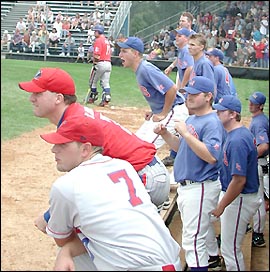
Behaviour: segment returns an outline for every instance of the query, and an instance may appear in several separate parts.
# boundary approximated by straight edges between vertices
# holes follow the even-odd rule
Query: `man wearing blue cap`
[[[223,146],[223,156],[220,177],[222,188],[218,205],[211,213],[216,217],[220,217],[221,227],[221,253],[225,261],[226,271],[246,271],[243,255],[241,248],[246,231],[247,225],[250,221],[260,205],[260,197],[258,193],[259,187],[259,180],[257,168],[257,150],[255,145],[254,137],[248,129],[240,123],[241,119],[241,103],[239,99],[232,95],[226,95],[219,99],[218,103],[213,105],[213,108],[217,110],[217,114],[227,132],[226,140]]]
[[[169,132],[164,125],[160,124],[155,130],[177,154],[174,163],[174,177],[179,186],[177,190],[178,196],[177,202],[181,217],[183,226],[182,233],[182,246],[185,251],[185,257],[187,264],[192,271],[208,271],[208,266],[209,250],[206,238],[212,226],[210,217],[210,213],[217,205],[221,187],[219,176],[222,152],[222,144],[225,137],[225,132],[219,119],[215,111],[212,110],[213,95],[215,86],[213,81],[203,76],[196,76],[189,82],[188,86],[182,89],[188,94],[186,100],[189,109],[194,113],[188,117],[185,122],[180,120],[175,124],[175,130],[179,133],[180,137],[178,137]]]
[[[182,28],[180,29],[176,29],[175,43],[178,49],[178,55],[177,57],[172,64],[167,67],[164,72],[167,76],[168,75],[170,74],[174,67],[177,67],[177,74],[176,83],[178,90],[186,86],[187,85],[191,75],[192,68],[194,64],[194,62],[193,58],[190,54],[188,48],[188,37],[193,33],[186,28]],[[176,157],[176,153],[174,151],[170,150],[170,155],[166,157],[162,160],[166,167],[167,166],[172,166],[175,158]]]
[[[144,47],[142,40],[137,37],[129,37],[123,42],[119,42],[117,43],[120,48],[120,52],[119,57],[121,58],[123,66],[130,68],[135,72],[137,81],[140,89],[143,95],[152,110],[145,113],[145,121],[136,133],[137,136],[145,141],[154,143],[157,149],[159,148],[165,143],[163,139],[153,131],[156,125],[161,122],[161,123],[165,124],[169,131],[175,134],[174,125],[174,120],[185,120],[189,114],[185,104],[185,99],[183,95],[177,92],[177,88],[174,82],[157,67],[150,62],[143,59]]]
[[[236,89],[231,75],[229,71],[223,64],[224,55],[222,51],[219,49],[215,48],[205,53],[208,57],[209,59],[212,63],[214,67],[214,75],[217,86],[217,93],[215,99],[215,103],[217,103],[222,96],[231,94],[233,95],[237,95]]]
[[[267,156],[269,156],[269,120],[263,111],[266,100],[265,95],[261,92],[257,91],[249,96],[249,110],[252,115],[252,119],[249,128],[254,137],[255,137],[258,155],[258,170],[260,185],[260,194],[262,199],[266,199],[261,204],[258,210],[253,218],[253,226],[252,245],[256,247],[265,247],[266,243],[264,237],[264,232],[266,220],[266,213],[267,205],[269,207],[269,166],[267,160]]]

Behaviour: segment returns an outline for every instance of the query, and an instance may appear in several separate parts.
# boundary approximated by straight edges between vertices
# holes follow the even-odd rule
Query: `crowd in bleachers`
[[[253,67],[269,68],[269,16],[269,1],[258,1],[254,2],[250,1],[228,1],[226,8],[222,14],[210,14],[212,12],[200,13],[194,18],[193,29],[195,32],[204,33],[207,41],[207,50],[214,48],[218,48],[223,51],[225,56],[224,60],[224,64],[229,65]],[[177,48],[174,43],[175,39],[175,27],[169,26],[164,26],[158,35],[154,35],[152,40],[146,44],[145,57],[149,60],[173,60],[177,55]]]
[[[224,64],[240,66],[269,68],[269,1],[227,1],[226,9],[220,14],[211,14],[211,11],[205,13],[201,12],[194,17],[193,30],[205,34],[207,42],[207,50],[211,48],[219,48],[225,53]],[[58,53],[62,56],[69,56],[71,52],[76,53],[76,49],[82,41],[86,51],[90,50],[94,39],[93,27],[97,24],[110,25],[113,17],[108,7],[117,7],[120,1],[80,1],[80,6],[88,6],[92,4],[96,8],[91,12],[82,14],[78,12],[73,16],[59,12],[55,15],[49,6],[47,19],[48,29],[46,29],[46,21],[45,6],[41,4],[44,1],[37,1],[37,4],[29,8],[28,12],[25,18],[20,18],[16,26],[20,31],[14,31],[14,35],[4,32],[1,42],[1,51],[3,46],[6,46],[8,50],[20,52],[36,52],[40,53],[45,47],[47,42],[48,54],[60,45],[62,49]],[[175,39],[175,34],[174,30],[178,26],[164,26],[158,35],[154,35],[152,40],[145,43],[145,55],[148,60],[166,60],[173,61],[177,55],[177,48],[174,43]],[[84,32],[85,40],[75,40],[75,44],[70,45],[70,49],[65,53],[63,48],[66,44],[67,40],[73,32]],[[109,37],[112,46],[112,50],[116,52],[114,37]],[[10,41],[6,41],[9,36]]]
[[[81,13],[77,11],[75,15],[65,14],[60,11],[56,13],[53,12],[50,6],[46,5],[44,1],[37,1],[35,5],[29,7],[28,11],[24,18],[23,17],[19,18],[13,33],[5,33],[8,31],[5,31],[1,41],[1,52],[4,46],[6,46],[8,51],[20,53],[20,52],[43,53],[46,46],[47,49],[47,55],[57,52],[60,56],[70,56],[71,52],[73,54],[77,53],[77,49],[82,42],[86,49],[91,46],[95,37],[93,29],[96,24],[101,24],[105,26],[110,26],[113,16],[109,9],[111,7],[115,7],[119,6],[119,1],[80,1],[81,6],[89,6],[93,7],[93,10],[87,8],[88,12]],[[78,38],[70,38],[75,32],[83,34],[75,37]],[[46,8],[47,6],[47,18],[46,15]],[[69,43],[70,39],[74,42]]]

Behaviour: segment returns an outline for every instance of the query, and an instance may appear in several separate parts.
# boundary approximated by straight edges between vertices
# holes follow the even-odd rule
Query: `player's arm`
[[[190,67],[187,67],[184,73],[182,81],[180,83],[179,89],[181,89],[185,87],[185,85],[186,87],[190,78],[191,73],[193,68],[193,66],[188,66]]]
[[[97,54],[93,54],[93,62],[94,64],[98,63],[100,59],[100,55]]]
[[[175,128],[178,133],[185,139],[187,144],[198,157],[210,164],[212,164],[216,163],[217,160],[216,159],[211,153],[208,149],[204,142],[203,142],[196,138],[187,130],[186,123],[182,121],[175,121]]]
[[[245,185],[246,181],[246,176],[233,175],[232,178],[232,179],[228,187],[226,192],[218,204],[215,210],[212,211],[212,214],[217,217],[219,217],[224,211],[227,206],[241,193]]]
[[[85,253],[87,251],[86,250],[83,244],[74,231],[68,238],[62,239],[55,239],[56,244],[61,247],[61,248],[58,253],[55,263],[54,270],[57,271],[75,271],[75,265],[74,267],[73,257],[78,256]]]
[[[164,124],[160,123],[157,123],[159,124],[154,128],[154,132],[159,135],[161,135],[164,140],[169,146],[171,149],[177,152],[180,144],[179,137],[174,135],[168,131]]]
[[[168,75],[170,74],[172,70],[176,67],[177,63],[177,57],[173,62],[173,63],[168,66],[164,71],[165,74]]]
[[[163,111],[158,114],[154,114],[153,116],[153,120],[154,122],[158,122],[166,118],[171,109],[176,96],[177,88],[175,84],[166,92],[165,96],[165,100],[164,105],[162,110]]]
[[[269,143],[262,143],[258,145],[257,148],[258,157],[260,157],[264,155],[267,150],[269,150]]]

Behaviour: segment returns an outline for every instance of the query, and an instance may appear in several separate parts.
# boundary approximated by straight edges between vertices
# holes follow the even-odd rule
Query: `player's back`
[[[180,246],[171,236],[169,231],[161,217],[158,213],[138,175],[130,163],[126,161],[112,158],[98,154],[89,160],[82,163],[64,176],[59,178],[54,185],[63,197],[74,203],[70,205],[72,218],[70,219],[81,233],[89,239],[89,249],[94,257],[94,262],[97,267],[111,271],[117,267],[123,269],[127,267],[131,270],[140,267],[145,267],[159,264],[162,265],[170,263],[175,263],[179,255]]]
[[[109,118],[94,110],[87,107],[84,107],[78,103],[74,103],[68,107],[65,114],[64,119],[71,115],[80,114],[84,114],[86,113],[93,118],[97,118],[102,120],[102,124],[105,137],[103,146],[104,150],[103,154],[111,157],[126,160],[132,164],[136,171],[143,169],[146,165],[152,161],[156,153],[155,145],[142,140],[133,133],[116,122]]]

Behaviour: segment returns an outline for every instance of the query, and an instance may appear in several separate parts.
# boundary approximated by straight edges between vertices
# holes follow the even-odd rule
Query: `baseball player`
[[[220,173],[220,178],[222,186],[222,190],[219,202],[216,208],[212,212],[213,216],[220,217],[221,227],[221,253],[224,259],[226,267],[226,271],[245,271],[245,267],[243,255],[241,248],[246,231],[247,225],[258,208],[260,204],[260,197],[258,193],[259,186],[259,182],[257,164],[257,153],[254,136],[248,129],[240,123],[241,119],[241,102],[236,96],[230,95],[225,95],[220,99],[218,103],[213,105],[213,108],[217,110],[217,113],[227,133],[226,139],[223,148],[223,156],[222,165]]]
[[[206,55],[212,63],[214,67],[214,73],[215,81],[217,85],[217,94],[215,99],[215,103],[217,103],[222,96],[231,94],[232,95],[237,95],[236,89],[234,84],[233,79],[229,71],[223,64],[224,54],[220,49],[214,48],[215,49],[205,52]]]
[[[35,75],[34,79],[28,82],[20,82],[19,87],[24,90],[31,93],[30,100],[35,106],[34,111],[35,116],[42,118],[47,118],[58,127],[67,117],[75,115],[89,115],[98,120],[102,120],[103,129],[105,134],[104,149],[103,154],[113,157],[129,161],[138,173],[142,180],[154,204],[158,206],[164,202],[170,191],[169,176],[167,169],[156,154],[156,149],[154,145],[140,139],[133,133],[116,122],[94,110],[76,103],[75,86],[74,82],[70,75],[62,69],[56,68],[43,68]],[[55,99],[56,94],[61,94],[61,102],[56,104]]]
[[[174,125],[174,120],[185,120],[189,114],[185,104],[185,99],[183,95],[177,92],[177,88],[173,81],[162,72],[161,70],[151,63],[143,59],[144,47],[142,40],[136,37],[129,37],[125,41],[117,43],[120,48],[119,58],[121,58],[123,66],[131,68],[135,72],[137,81],[140,89],[144,97],[152,110],[145,113],[145,121],[136,133],[136,135],[142,139],[151,143],[154,143],[157,149],[161,147],[165,143],[163,139],[153,131],[155,126],[160,122],[166,125],[167,129],[175,134]]]
[[[131,164],[124,160],[117,159],[102,155],[104,140],[103,127],[100,122],[89,116],[78,115],[67,118],[55,132],[40,135],[42,139],[53,145],[52,152],[55,156],[57,168],[60,172],[68,172],[53,183],[50,193],[50,211],[51,215],[46,230],[60,248],[54,267],[55,271],[74,270],[73,257],[87,252],[97,270],[108,271],[120,270],[125,271],[172,271],[181,270],[180,245],[174,240],[164,222],[157,212],[139,177]],[[75,235],[74,228],[80,235]]]
[[[155,128],[155,132],[162,136],[169,146],[177,152],[174,164],[174,177],[179,186],[177,190],[178,195],[177,202],[182,221],[182,246],[185,251],[185,257],[188,267],[193,271],[208,271],[209,252],[206,243],[206,238],[211,221],[210,216],[212,210],[216,207],[221,189],[221,185],[219,179],[220,161],[222,153],[222,144],[225,136],[223,127],[216,113],[212,109],[212,105],[214,89],[214,82],[207,78],[202,76],[196,76],[189,82],[188,87],[183,88],[187,94],[186,103],[188,108],[193,114],[189,116],[185,122],[182,121],[176,122],[175,128],[181,137],[178,137],[170,133],[162,123]]]
[[[176,79],[177,85],[177,90],[181,89],[187,85],[188,83],[194,62],[193,58],[189,53],[187,44],[188,42],[188,37],[193,33],[186,28],[182,28],[180,29],[176,29],[175,43],[178,49],[178,56],[176,60],[169,66],[165,69],[164,74],[169,75],[172,70],[175,66],[176,64],[177,70],[177,81]],[[176,152],[172,150],[170,150],[170,155],[166,157],[162,160],[165,166],[172,166],[175,158],[176,156]]]
[[[269,182],[268,163],[266,158],[269,154],[269,120],[267,116],[263,113],[264,106],[266,99],[265,95],[261,92],[255,91],[249,98],[249,110],[252,115],[252,119],[249,128],[254,137],[255,137],[258,155],[258,172],[259,176],[260,186],[259,192],[260,192],[261,199],[269,199]],[[261,204],[253,219],[253,232],[252,245],[258,247],[263,247],[266,245],[263,232],[264,232],[266,219],[266,213],[265,204],[263,200]]]
[[[89,89],[85,99],[83,103],[94,103],[98,98],[97,85],[99,80],[103,91],[101,101],[99,105],[103,107],[111,101],[111,97],[110,84],[109,84],[112,67],[111,62],[111,49],[110,44],[104,34],[104,27],[101,25],[95,25],[93,29],[95,34],[95,40],[93,46],[93,64],[92,68],[90,72],[89,81]]]

